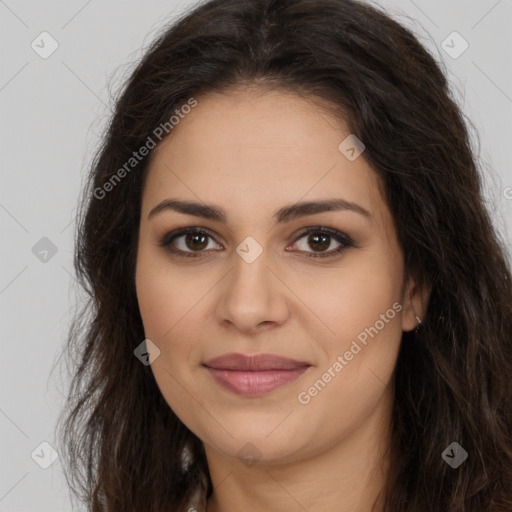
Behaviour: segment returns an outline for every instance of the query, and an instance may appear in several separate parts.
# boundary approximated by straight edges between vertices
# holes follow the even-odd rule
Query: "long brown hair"
[[[183,510],[195,491],[209,497],[212,486],[201,441],[179,420],[162,397],[151,370],[134,356],[134,349],[145,339],[134,284],[141,198],[149,157],[142,158],[117,180],[113,178],[151,134],[187,101],[213,91],[225,92],[243,83],[322,99],[347,120],[351,131],[367,146],[363,156],[381,178],[405,259],[406,270],[432,289],[425,319],[418,333],[404,333],[396,368],[391,471],[386,489],[385,512],[510,512],[512,508],[512,394],[508,388],[512,372],[512,278],[504,247],[484,205],[482,185],[465,120],[451,94],[444,72],[412,34],[377,8],[352,0],[209,0],[181,18],[156,39],[130,77],[117,100],[114,113],[92,167],[81,205],[76,234],[75,269],[88,298],[71,326],[67,349],[76,363],[66,408],[60,419],[61,451],[70,488],[94,512],[158,512]],[[468,452],[468,460],[453,470],[440,455],[454,441]]]

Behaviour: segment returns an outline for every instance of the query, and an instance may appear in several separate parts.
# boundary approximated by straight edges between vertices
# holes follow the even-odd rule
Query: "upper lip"
[[[243,355],[245,354],[230,353],[209,360],[203,363],[205,366],[216,369],[239,371],[254,371],[277,370],[289,370],[311,366],[308,362],[299,361],[271,354]]]

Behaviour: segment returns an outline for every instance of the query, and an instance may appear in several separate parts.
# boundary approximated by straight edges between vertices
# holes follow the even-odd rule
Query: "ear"
[[[407,278],[403,288],[402,299],[403,310],[402,315],[402,331],[412,331],[417,327],[418,323],[416,316],[418,316],[422,322],[426,312],[429,299],[430,298],[431,288],[424,283],[420,285],[418,280],[412,276]]]

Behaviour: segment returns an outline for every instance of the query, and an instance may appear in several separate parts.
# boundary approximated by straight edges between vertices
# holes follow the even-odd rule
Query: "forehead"
[[[225,204],[227,210],[240,206],[239,214],[245,208],[248,212],[272,210],[284,203],[337,197],[356,202],[377,216],[383,204],[378,185],[378,177],[362,156],[351,162],[339,149],[339,145],[351,134],[346,122],[315,102],[287,92],[240,89],[225,94],[213,93],[197,98],[197,105],[176,124],[170,134],[155,150],[149,167],[144,197],[154,203],[171,196],[198,200],[215,198],[216,202]],[[144,204],[144,209],[149,209],[152,205]]]

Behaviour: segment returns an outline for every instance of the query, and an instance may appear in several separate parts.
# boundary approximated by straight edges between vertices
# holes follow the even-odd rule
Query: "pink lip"
[[[270,354],[260,354],[252,356],[248,356],[241,354],[229,354],[209,360],[204,365],[219,385],[230,391],[240,395],[251,396],[256,396],[273,390],[297,379],[311,366],[309,363],[297,361]]]

